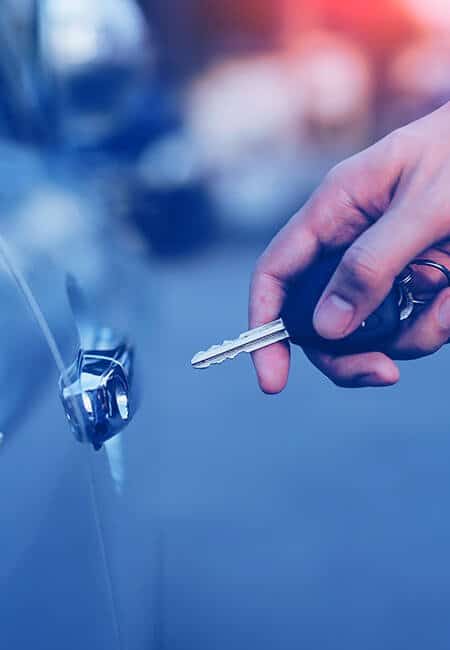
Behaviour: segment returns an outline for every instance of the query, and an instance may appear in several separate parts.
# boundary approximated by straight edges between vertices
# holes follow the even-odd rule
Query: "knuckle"
[[[327,173],[324,180],[323,184],[327,187],[333,188],[340,187],[346,175],[347,165],[347,161],[345,160],[340,162],[331,168]]]
[[[380,282],[380,264],[372,253],[367,248],[354,245],[345,253],[341,263],[341,270],[347,282],[351,284],[354,288],[362,290],[370,289],[376,287]]]
[[[414,155],[414,151],[416,150],[421,138],[421,131],[414,122],[406,126],[397,129],[388,135],[386,139],[389,151],[389,156],[394,160],[403,160],[407,157]]]
[[[404,130],[403,128],[399,128],[390,133],[386,138],[386,144],[389,146],[390,154],[394,156],[398,153],[403,151],[406,139]]]
[[[447,126],[450,114],[450,101],[446,101],[438,110],[439,114],[444,118],[443,124],[445,129],[445,126]]]
[[[266,281],[266,273],[262,267],[256,266],[251,275],[249,289],[249,312],[252,317],[254,312],[258,305],[260,293],[264,291],[264,285]]]
[[[260,274],[256,266],[252,273],[250,279],[250,292],[251,296],[253,295],[256,289]]]
[[[259,277],[264,271],[264,267],[262,257],[260,257],[257,261],[255,265],[251,276],[252,280],[253,280]]]
[[[410,351],[410,355],[412,353],[413,358],[420,358],[428,356],[433,354],[439,350],[441,346],[441,342],[425,340],[416,340],[414,345]]]
[[[258,285],[260,281],[263,281],[270,275],[268,271],[267,254],[265,250],[260,256],[255,265],[253,271],[251,275],[251,287],[253,288]]]

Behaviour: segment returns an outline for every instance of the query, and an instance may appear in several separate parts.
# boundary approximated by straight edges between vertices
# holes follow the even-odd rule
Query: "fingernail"
[[[322,336],[326,338],[335,338],[344,335],[353,318],[355,311],[354,306],[336,294],[330,294],[320,306],[316,312],[314,318],[314,325],[317,332]]]
[[[445,330],[450,330],[450,295],[442,303],[439,309],[439,313],[438,317],[440,326]]]

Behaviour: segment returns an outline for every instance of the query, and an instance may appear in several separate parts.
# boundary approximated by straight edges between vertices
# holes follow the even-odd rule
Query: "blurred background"
[[[12,279],[2,270],[0,294],[4,299],[0,455],[0,619],[7,648],[86,649],[244,650],[250,647],[279,650],[448,648],[450,644],[450,526],[448,514],[450,440],[445,388],[448,352],[403,366],[401,384],[391,389],[350,392],[331,386],[296,351],[289,388],[273,399],[259,394],[248,357],[202,373],[189,368],[193,353],[246,329],[247,289],[254,262],[274,233],[302,204],[333,164],[450,99],[450,1],[262,0],[3,0],[0,15],[0,232],[24,274],[68,362],[74,317],[67,312],[59,273],[75,273],[101,320],[113,320],[136,341],[136,356],[142,369],[140,413],[122,436],[120,490],[115,489],[111,458],[75,442],[64,421],[53,360]]]

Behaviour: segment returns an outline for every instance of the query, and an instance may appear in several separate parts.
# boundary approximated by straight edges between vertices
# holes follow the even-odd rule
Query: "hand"
[[[336,166],[304,206],[276,236],[259,260],[252,281],[249,312],[250,326],[255,327],[279,317],[288,279],[311,265],[321,252],[346,248],[343,259],[318,303],[314,316],[314,326],[320,335],[329,339],[338,339],[352,333],[382,301],[389,291],[395,278],[410,261],[417,257],[427,257],[448,266],[450,262],[450,102],[431,114],[392,133],[379,142]],[[400,334],[386,354],[370,353],[338,357],[305,350],[312,362],[338,385],[352,387],[391,385],[399,380],[399,369],[392,359],[408,359],[428,355],[438,350],[450,338],[450,288],[439,291],[431,303],[416,317],[406,321]],[[277,393],[284,388],[288,377],[290,353],[288,345],[280,343],[254,353],[254,361],[260,386],[266,393]],[[433,288],[437,293],[445,284],[438,272],[422,268],[418,279],[422,289]]]

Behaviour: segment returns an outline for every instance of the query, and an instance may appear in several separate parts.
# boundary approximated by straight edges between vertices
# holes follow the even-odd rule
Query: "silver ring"
[[[426,266],[435,269],[439,271],[445,276],[448,286],[450,287],[450,270],[443,265],[439,263],[432,260],[419,258],[411,262],[411,266],[417,265],[420,266]],[[430,301],[418,299],[413,297],[413,303],[417,305],[427,305]]]

